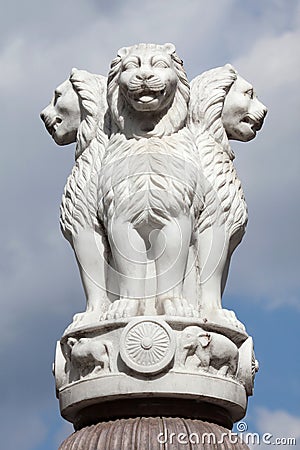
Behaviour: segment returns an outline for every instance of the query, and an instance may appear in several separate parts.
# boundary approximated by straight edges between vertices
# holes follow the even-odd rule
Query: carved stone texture
[[[55,356],[55,360],[52,367],[52,372],[55,379],[56,397],[59,398],[59,390],[64,386],[68,384],[68,377],[66,371],[66,359],[62,352],[61,345],[60,341],[57,341],[56,345]]]
[[[70,336],[63,348],[67,363],[69,375],[69,383],[89,376],[90,377],[100,373],[102,374],[107,373],[112,371],[111,365],[112,343],[104,340],[98,337],[94,338],[88,338],[84,337],[77,339]]]
[[[159,450],[166,448],[181,450],[204,450],[210,448],[217,450],[222,449],[249,450],[249,447],[243,442],[241,438],[237,439],[237,435],[232,435],[229,429],[216,424],[200,420],[194,420],[176,417],[172,418],[168,417],[138,417],[99,423],[82,429],[74,433],[63,442],[58,450],[71,450],[75,449],[94,450],[126,450],[130,449]]]
[[[147,268],[152,260],[155,267],[155,286],[152,297],[156,297],[156,314],[186,317],[204,316],[204,310],[221,310],[221,299],[226,283],[231,256],[244,234],[247,221],[247,209],[242,188],[233,164],[234,155],[229,143],[230,139],[246,141],[253,139],[262,126],[267,109],[257,98],[250,83],[240,77],[231,65],[210,70],[196,77],[191,83],[191,95],[185,71],[173,45],[140,44],[120,49],[116,58],[112,62],[108,78],[73,68],[70,78],[58,87],[50,104],[41,114],[48,131],[60,146],[76,141],[76,162],[65,188],[61,208],[61,225],[64,235],[70,242],[75,252],[87,301],[86,313],[75,315],[71,328],[100,321],[142,315],[148,310],[149,302],[145,295]],[[185,297],[184,284],[196,293],[196,298]],[[233,315],[230,319],[237,328],[241,325]],[[187,272],[187,261],[191,259],[191,276]],[[224,311],[224,322],[229,318]]]
[[[114,408],[114,418],[123,412],[114,406],[120,402],[127,403],[134,399],[147,405],[150,400],[155,401],[162,398],[187,400],[190,404],[200,402],[206,405],[219,405],[227,414],[231,421],[240,420],[245,414],[247,402],[245,381],[236,377],[237,360],[238,352],[237,348],[247,337],[243,332],[218,327],[218,332],[212,331],[217,325],[204,323],[198,318],[193,319],[194,325],[189,325],[189,319],[185,318],[186,325],[182,324],[182,319],[170,318],[167,322],[154,316],[144,316],[136,319],[121,319],[71,331],[61,339],[62,346],[57,348],[55,374],[62,416],[74,424],[83,424],[95,417],[99,420],[108,416],[109,412]],[[165,415],[173,412],[174,404],[171,409],[165,409]],[[195,418],[203,418],[197,414],[197,406]],[[64,357],[65,364],[61,364]]]
[[[122,334],[120,342],[120,354],[122,359],[129,368],[137,372],[144,374],[155,374],[161,371],[167,367],[173,359],[175,351],[175,341],[172,330],[165,322],[161,322],[154,319],[150,320],[145,320],[141,319],[132,321],[127,325]]]
[[[238,350],[236,345],[229,339],[221,334],[205,331],[201,328],[197,326],[188,326],[179,334],[178,355],[179,365],[187,370],[197,371],[202,370],[217,374],[223,376],[233,376],[237,373],[238,355]]]
[[[57,348],[54,371],[62,415],[74,423],[84,423],[91,415],[105,414],[107,405],[131,399],[172,398],[223,408],[231,422],[244,417],[248,397],[252,394],[254,375],[257,368],[252,341],[232,311],[222,309],[221,299],[226,284],[231,256],[244,234],[247,222],[247,208],[242,187],[233,164],[234,155],[228,140],[250,141],[262,127],[267,109],[257,98],[250,83],[240,77],[231,64],[210,70],[198,76],[189,84],[182,62],[176,53],[174,45],[139,44],[120,49],[113,60],[107,78],[74,68],[69,78],[57,88],[50,105],[40,114],[48,131],[57,144],[65,145],[76,141],[75,164],[65,186],[61,206],[61,229],[75,253],[87,302],[86,311],[75,316]],[[147,280],[148,273],[153,273],[153,283],[149,295]],[[193,298],[187,294],[187,288],[195,293]]]
[[[195,222],[202,208],[201,172],[193,135],[185,125],[188,112],[189,94],[189,84],[181,61],[172,45],[139,44],[119,50],[117,58],[113,60],[108,77],[108,106],[112,122],[112,131],[103,160],[99,180],[99,214],[107,234],[113,258],[119,277],[119,299],[113,303],[106,316],[107,319],[143,315],[145,310],[145,283],[147,262],[150,254],[155,263],[156,275],[156,305],[158,314],[193,316],[196,312],[186,299],[181,296],[189,247]]]
[[[259,364],[255,357],[252,337],[249,336],[245,342],[241,346],[239,349],[239,365],[238,369],[237,378],[245,387],[246,391],[249,396],[253,395],[253,391],[254,383],[255,376],[259,369]]]
[[[247,208],[241,184],[233,164],[234,154],[229,143],[229,138],[247,142],[255,137],[257,131],[261,129],[267,110],[265,106],[258,100],[251,84],[239,76],[236,71],[231,65],[227,64],[223,67],[210,70],[196,77],[191,83],[191,99],[189,111],[189,126],[193,133],[197,142],[198,156],[201,162],[205,183],[205,190],[204,194],[205,208],[201,214],[198,227],[196,232],[197,262],[200,289],[198,301],[200,309],[221,309],[221,297],[225,288],[231,256],[243,237],[247,221]]]
[[[105,259],[106,249],[106,242],[97,217],[97,199],[98,175],[107,140],[108,126],[105,114],[107,109],[106,96],[106,77],[95,75],[83,70],[73,69],[70,77],[57,87],[50,103],[41,113],[41,117],[45,124],[47,130],[58,145],[66,145],[76,141],[76,149],[75,153],[76,161],[65,187],[61,205],[61,228],[64,236],[70,243],[75,253],[87,302],[87,314],[80,314],[75,317],[75,323],[83,319],[87,322],[98,320],[103,312],[107,307],[108,299],[105,291],[106,263]]]

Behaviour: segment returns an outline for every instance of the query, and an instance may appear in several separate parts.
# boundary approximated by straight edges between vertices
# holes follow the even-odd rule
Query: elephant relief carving
[[[63,352],[67,361],[67,371],[69,371],[69,378],[70,382],[76,381],[86,377],[101,373],[102,374],[108,373],[112,371],[112,365],[111,361],[112,351],[112,345],[109,341],[100,340],[98,337],[94,338],[81,338],[77,339],[73,337],[69,337],[63,347]]]
[[[236,345],[228,338],[220,334],[206,331],[197,326],[190,326],[185,328],[181,334],[179,344],[179,353],[178,362],[180,367],[195,371],[200,370],[208,371],[212,373],[224,376],[233,376],[236,374],[238,365],[238,350]]]

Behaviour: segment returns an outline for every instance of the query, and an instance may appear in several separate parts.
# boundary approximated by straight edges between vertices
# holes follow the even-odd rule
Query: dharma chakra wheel
[[[172,330],[167,323],[158,320],[152,319],[139,318],[131,321],[125,328],[121,336],[120,345],[120,355],[125,364],[131,369],[138,373],[155,374],[163,370],[169,365],[173,358],[175,353],[175,339]]]

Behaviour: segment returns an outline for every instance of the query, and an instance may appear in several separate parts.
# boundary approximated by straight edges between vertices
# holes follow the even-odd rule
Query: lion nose
[[[143,72],[141,73],[136,75],[136,78],[143,81],[147,81],[153,78],[154,76],[154,74],[150,72]]]

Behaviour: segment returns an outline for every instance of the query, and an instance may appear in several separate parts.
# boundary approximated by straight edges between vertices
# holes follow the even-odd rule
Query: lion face
[[[133,48],[127,49],[127,55],[123,58],[119,82],[120,91],[127,101],[130,106],[136,111],[145,112],[160,111],[169,107],[173,100],[176,90],[178,79],[174,68],[174,64],[170,54],[163,47],[149,50],[144,48]]]
[[[263,124],[267,111],[266,107],[258,100],[251,84],[238,75],[225,98],[222,114],[222,122],[229,139],[247,142],[251,140],[256,136],[256,132],[260,130]]]
[[[41,118],[44,122],[47,130],[54,140],[59,145],[65,145],[76,142],[77,131],[81,121],[81,112],[79,100],[77,93],[74,90],[72,84],[69,79],[60,84],[55,90],[53,98],[50,103],[41,113]]]
[[[127,139],[145,137],[149,138],[155,136],[160,137],[172,134],[181,129],[186,123],[189,99],[189,84],[181,60],[177,55],[173,44],[138,44],[133,46],[121,48],[118,52],[117,57],[112,61],[110,71],[108,75],[107,96],[108,105],[113,127],[126,136]]]

